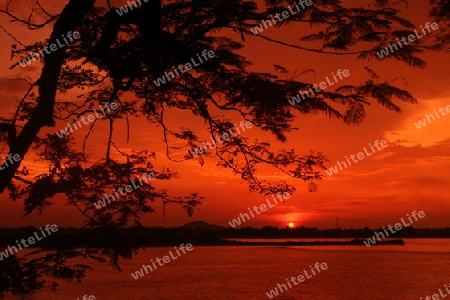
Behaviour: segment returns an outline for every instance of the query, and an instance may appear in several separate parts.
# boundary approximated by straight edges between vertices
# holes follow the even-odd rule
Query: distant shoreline
[[[363,239],[354,239],[342,241],[325,241],[323,240],[307,241],[257,241],[253,242],[249,241],[239,241],[232,239],[218,239],[220,240],[208,241],[201,241],[199,240],[195,241],[196,246],[207,246],[211,247],[230,246],[236,247],[243,246],[364,246]],[[178,244],[179,242],[174,241],[167,241],[160,243],[144,243],[138,246],[140,248],[170,247]],[[385,240],[379,241],[373,246],[392,245],[405,245],[404,239],[387,239]],[[31,245],[29,248],[46,248],[51,248],[56,245],[50,244],[45,245],[47,246],[41,247]],[[96,245],[90,245],[88,246],[95,248],[102,248],[101,243]],[[71,246],[75,248],[82,247],[86,247],[89,245],[76,245],[75,244]],[[3,247],[0,243],[0,251]]]
[[[115,241],[120,240],[123,244],[135,249],[147,247],[170,247],[177,246],[183,243],[191,243],[197,246],[355,246],[364,245],[363,241],[372,237],[377,229],[371,229],[367,227],[359,229],[320,229],[313,227],[281,228],[266,226],[260,229],[248,227],[242,228],[226,228],[200,221],[188,223],[184,226],[171,228],[153,227],[103,228],[59,228],[58,233],[48,237],[33,248],[49,249],[56,248],[82,248],[86,247],[99,249],[110,247]],[[407,227],[390,238],[377,241],[376,245],[405,245],[404,239],[443,238],[450,238],[450,228],[432,229]],[[22,228],[0,228],[0,249],[12,245],[14,241],[29,237],[37,229],[32,226]]]
[[[247,245],[254,246],[339,246],[354,245],[359,246],[366,245],[363,243],[364,239],[353,239],[349,241],[313,241],[309,242],[303,241],[296,241],[274,242],[247,242],[231,240],[227,242],[229,242],[231,246],[249,246]],[[405,243],[403,239],[393,239],[389,240],[378,241],[375,245],[404,245]]]

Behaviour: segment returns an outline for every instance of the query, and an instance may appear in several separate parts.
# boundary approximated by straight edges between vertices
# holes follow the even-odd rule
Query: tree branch
[[[21,161],[6,167],[0,174],[0,195],[4,191],[18,169],[22,160],[35,139],[40,130],[45,126],[54,126],[53,114],[58,81],[61,68],[64,62],[67,47],[64,47],[45,57],[45,61],[41,75],[38,81],[39,87],[39,97],[38,104],[30,119],[25,125],[23,129],[17,138],[11,141],[9,152],[12,155],[18,154],[21,158]],[[95,3],[95,0],[87,0],[81,1],[71,0],[63,10],[55,23],[54,28],[49,40],[49,44],[55,43],[58,38],[70,31],[74,31]]]

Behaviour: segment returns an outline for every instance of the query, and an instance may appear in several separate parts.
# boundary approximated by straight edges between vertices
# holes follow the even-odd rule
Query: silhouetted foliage
[[[415,98],[408,92],[393,85],[394,80],[382,80],[368,67],[368,78],[356,85],[348,85],[315,95],[294,106],[289,105],[288,100],[312,83],[296,80],[297,72],[293,73],[284,66],[276,65],[276,74],[247,71],[252,61],[238,53],[245,45],[245,37],[252,34],[251,29],[272,14],[285,10],[289,1],[265,1],[266,8],[261,12],[255,1],[228,0],[176,0],[162,6],[153,1],[119,18],[114,7],[95,7],[96,0],[70,1],[59,15],[53,16],[37,2],[37,10],[48,19],[36,24],[33,10],[27,20],[12,14],[14,1],[0,11],[12,20],[27,25],[30,30],[39,29],[55,21],[48,43],[54,43],[58,37],[70,31],[80,31],[81,38],[45,57],[41,77],[32,83],[12,116],[0,118],[0,142],[6,145],[10,153],[25,156],[31,150],[48,164],[48,173],[30,174],[25,165],[17,163],[0,172],[0,192],[9,191],[12,200],[24,200],[24,215],[44,211],[55,196],[63,196],[67,204],[73,206],[86,218],[85,228],[102,228],[106,244],[99,250],[88,248],[77,251],[66,245],[55,249],[45,249],[45,257],[5,260],[6,267],[0,269],[0,293],[27,294],[43,287],[43,275],[66,279],[83,278],[87,265],[70,265],[70,260],[79,257],[101,260],[107,256],[112,266],[119,268],[119,258],[132,258],[132,249],[139,246],[135,241],[117,242],[118,229],[140,224],[139,220],[143,214],[154,212],[152,201],[181,205],[190,216],[203,199],[196,193],[184,196],[173,196],[149,183],[98,211],[93,204],[104,195],[137,179],[144,173],[154,173],[157,180],[170,180],[176,177],[176,172],[156,170],[152,161],[159,159],[151,149],[130,151],[117,147],[113,140],[116,121],[133,117],[146,118],[150,123],[162,126],[167,158],[180,162],[195,159],[189,152],[201,144],[201,138],[190,128],[172,128],[166,118],[168,111],[186,111],[205,122],[212,137],[225,134],[235,126],[227,117],[218,117],[217,111],[227,114],[234,113],[264,131],[271,133],[280,141],[286,141],[286,133],[293,130],[292,123],[296,116],[318,112],[351,125],[357,125],[365,120],[367,106],[375,102],[389,110],[400,112],[399,102],[416,103]],[[341,0],[315,0],[314,5],[280,23],[276,27],[292,26],[298,33],[301,43],[295,45],[270,37],[263,32],[255,37],[283,46],[330,55],[352,55],[359,59],[379,59],[375,53],[400,36],[410,34],[415,26],[411,22],[398,16],[402,2],[394,4],[387,0],[376,0],[374,7],[347,8]],[[258,179],[257,167],[268,165],[287,176],[308,182],[309,191],[317,190],[316,181],[322,179],[327,159],[322,153],[313,151],[302,156],[293,150],[277,152],[270,150],[270,142],[252,141],[242,136],[236,136],[214,148],[219,167],[228,169],[248,183],[250,190],[267,194],[296,191],[291,184]],[[39,134],[44,127],[54,127],[56,121],[75,122],[98,107],[113,102],[119,103],[119,109],[92,123],[84,141]],[[197,67],[195,73],[186,72],[158,87],[152,82],[173,66],[186,63],[204,50],[214,51],[215,57]],[[98,122],[106,122],[109,126],[108,139],[102,159],[93,162],[85,151],[86,142]],[[425,67],[425,62],[415,55],[428,48],[420,42],[400,49],[385,59],[397,59],[412,67]],[[439,22],[448,23],[448,1],[431,0],[431,15]],[[45,44],[40,42],[32,45],[13,45],[12,57],[22,59]],[[68,101],[58,95],[77,92],[77,99]],[[300,32],[298,24],[312,25],[312,29]],[[448,36],[438,40],[441,46],[448,41]],[[199,162],[204,165],[204,157],[198,157]]]

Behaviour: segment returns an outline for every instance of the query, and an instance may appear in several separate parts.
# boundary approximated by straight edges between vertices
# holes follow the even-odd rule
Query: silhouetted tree
[[[416,103],[416,99],[408,92],[392,85],[393,80],[382,80],[368,67],[368,78],[358,85],[347,85],[311,96],[293,107],[287,101],[312,83],[297,80],[298,73],[291,74],[285,67],[276,65],[274,74],[247,71],[251,61],[236,52],[245,46],[245,37],[253,34],[251,30],[272,15],[284,11],[289,3],[283,0],[266,0],[264,11],[258,10],[256,1],[232,0],[176,0],[164,5],[158,1],[150,1],[119,18],[114,7],[98,7],[95,0],[70,0],[59,15],[51,15],[37,0],[35,9],[48,18],[37,24],[34,8],[29,18],[22,19],[13,13],[14,0],[0,11],[11,20],[27,25],[30,31],[53,25],[48,44],[70,31],[80,31],[81,38],[45,57],[40,77],[32,83],[11,117],[0,118],[0,140],[12,155],[17,154],[23,159],[31,149],[49,165],[49,171],[42,174],[30,174],[26,166],[20,163],[12,164],[0,172],[0,193],[8,189],[11,200],[24,200],[24,213],[41,212],[51,204],[48,200],[60,194],[86,218],[85,228],[103,228],[109,245],[99,249],[75,250],[65,244],[46,251],[46,256],[20,259],[0,262],[9,266],[0,269],[0,293],[26,294],[42,287],[44,275],[67,279],[82,278],[88,266],[70,264],[71,259],[81,257],[103,261],[106,256],[113,267],[119,268],[119,258],[132,258],[132,249],[140,245],[135,241],[125,239],[117,229],[137,224],[142,214],[153,212],[152,201],[181,204],[190,216],[203,199],[195,193],[182,197],[171,196],[165,191],[157,191],[152,183],[147,183],[101,210],[95,209],[93,203],[115,188],[125,186],[146,172],[153,172],[158,180],[172,180],[177,174],[168,170],[159,173],[151,162],[157,158],[150,145],[148,150],[126,151],[116,146],[112,133],[118,120],[141,117],[162,127],[168,158],[180,162],[197,158],[203,166],[204,156],[195,158],[188,152],[199,146],[202,142],[193,130],[187,128],[173,129],[165,118],[168,111],[188,111],[206,123],[212,138],[226,133],[235,126],[228,118],[216,116],[218,110],[228,115],[235,113],[259,128],[272,134],[280,141],[286,141],[286,133],[295,129],[291,125],[297,115],[319,112],[350,125],[358,125],[365,119],[365,106],[375,102],[389,110],[400,112],[402,108],[394,101]],[[379,59],[375,53],[399,37],[411,34],[416,26],[398,15],[403,1],[376,0],[373,7],[345,7],[341,0],[315,0],[313,5],[277,25],[279,27],[307,24],[319,30],[306,34],[298,32],[301,43],[291,44],[260,33],[256,37],[282,46],[329,55],[351,55],[361,59]],[[327,159],[320,151],[300,155],[293,151],[272,152],[268,142],[252,141],[242,136],[236,136],[214,148],[219,167],[228,169],[248,183],[250,190],[268,194],[280,192],[294,192],[295,188],[285,182],[274,182],[259,179],[256,172],[259,165],[270,165],[287,176],[307,181],[309,190],[317,190],[314,181],[322,179]],[[84,141],[75,141],[68,136],[61,139],[54,135],[40,133],[43,128],[55,126],[56,121],[68,120],[74,122],[84,115],[92,113],[94,108],[112,102],[119,103],[119,109],[93,122]],[[197,67],[195,73],[186,72],[158,87],[152,82],[173,66],[186,63],[204,50],[214,51],[215,57]],[[85,151],[85,144],[98,122],[107,122],[109,126],[108,139],[103,159],[92,162]],[[385,59],[398,59],[409,66],[422,68],[426,63],[415,55],[431,47],[419,42],[400,49]],[[431,15],[439,22],[448,23],[448,1],[431,0]],[[13,46],[12,56],[22,59],[45,44],[41,42],[27,46],[19,42]],[[77,100],[61,100],[57,93],[78,92]],[[316,48],[305,46],[308,41],[315,41]],[[128,101],[123,98],[130,93],[136,100]],[[179,147],[180,140],[186,145],[183,149]],[[439,45],[449,40],[442,38]]]

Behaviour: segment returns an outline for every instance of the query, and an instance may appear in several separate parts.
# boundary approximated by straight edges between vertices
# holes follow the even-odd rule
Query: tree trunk
[[[13,155],[19,154],[22,160],[13,164],[0,171],[0,195],[6,188],[19,168],[22,161],[40,130],[45,126],[53,127],[55,123],[53,117],[54,107],[58,81],[62,65],[63,65],[67,47],[65,46],[45,56],[45,60],[41,75],[38,82],[39,89],[39,96],[36,108],[31,117],[25,125],[19,136],[11,140],[9,154]],[[55,24],[49,40],[49,44],[57,44],[56,40],[59,38],[62,42],[62,36],[66,36],[69,31],[74,31],[93,6],[96,0],[70,0],[61,13]]]

